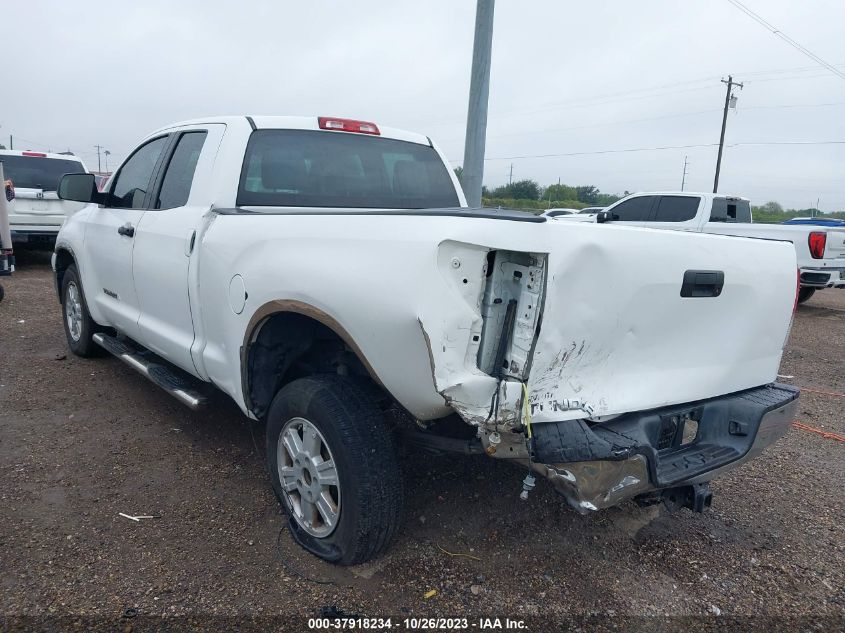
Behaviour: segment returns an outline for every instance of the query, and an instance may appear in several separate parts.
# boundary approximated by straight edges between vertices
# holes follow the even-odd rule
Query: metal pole
[[[95,146],[97,150],[98,162],[98,173],[102,172],[101,167],[101,161],[100,152],[101,146],[99,145],[95,145]]]
[[[471,76],[462,180],[462,184],[469,207],[480,207],[482,203],[481,197],[483,180],[490,75],[494,9],[494,0],[477,0],[477,4]]]
[[[685,178],[687,174],[687,167],[688,161],[687,163],[688,156],[685,156],[684,163],[684,167],[683,171],[682,180],[681,191],[684,191],[685,183]]]
[[[14,149],[13,142],[13,137],[10,133],[9,139],[10,143],[10,145],[9,149],[12,150]]]

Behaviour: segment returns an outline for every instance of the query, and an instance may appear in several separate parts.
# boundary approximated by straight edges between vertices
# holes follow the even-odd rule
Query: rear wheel
[[[802,304],[811,298],[815,292],[816,288],[805,287],[801,287],[798,294],[798,303]]]
[[[92,339],[94,333],[100,330],[89,314],[78,273],[75,265],[71,265],[65,270],[62,280],[62,307],[64,327],[69,348],[76,355],[86,357],[95,355],[100,349]]]
[[[273,487],[289,516],[291,532],[299,544],[314,554],[328,561],[346,565],[364,562],[386,549],[398,529],[401,519],[402,495],[401,475],[390,433],[381,412],[365,389],[348,377],[328,375],[299,379],[282,388],[272,402],[267,419],[267,463]]]

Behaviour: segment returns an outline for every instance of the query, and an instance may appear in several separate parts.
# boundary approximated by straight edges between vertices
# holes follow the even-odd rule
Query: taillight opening
[[[808,240],[809,249],[812,258],[817,259],[823,259],[826,243],[826,232],[814,232],[809,233]]]
[[[320,129],[375,135],[380,135],[380,131],[375,123],[357,120],[329,117],[318,117],[318,122]]]

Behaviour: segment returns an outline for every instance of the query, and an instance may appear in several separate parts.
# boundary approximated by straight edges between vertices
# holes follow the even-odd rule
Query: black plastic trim
[[[250,116],[245,116],[246,119],[250,125],[253,131],[257,130],[257,127],[252,117]]]

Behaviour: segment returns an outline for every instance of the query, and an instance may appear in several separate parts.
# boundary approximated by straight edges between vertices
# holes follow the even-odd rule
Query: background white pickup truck
[[[666,500],[701,511],[710,501],[706,481],[752,457],[786,432],[799,392],[774,381],[792,317],[796,289],[794,249],[788,243],[583,224],[565,225],[524,212],[467,208],[458,183],[440,151],[427,137],[360,121],[320,117],[225,117],[192,121],[161,129],[144,140],[112,177],[105,192],[97,192],[92,175],[65,175],[58,195],[88,204],[65,223],[57,240],[54,267],[69,347],[83,357],[105,348],[190,407],[202,407],[208,386],[230,395],[248,417],[266,423],[267,467],[275,490],[289,515],[292,533],[304,547],[325,559],[347,564],[363,561],[385,548],[400,524],[402,487],[392,431],[398,431],[420,450],[476,452],[513,461],[526,469],[525,496],[534,485],[533,473],[547,477],[575,508],[585,513],[633,498],[643,502]]]
[[[620,222],[628,225],[788,241],[794,244],[800,273],[801,289],[798,302],[807,301],[817,288],[845,287],[845,229],[819,226],[752,223],[751,207],[748,199],[709,193],[677,192],[650,192],[631,195],[604,209],[613,223]]]

